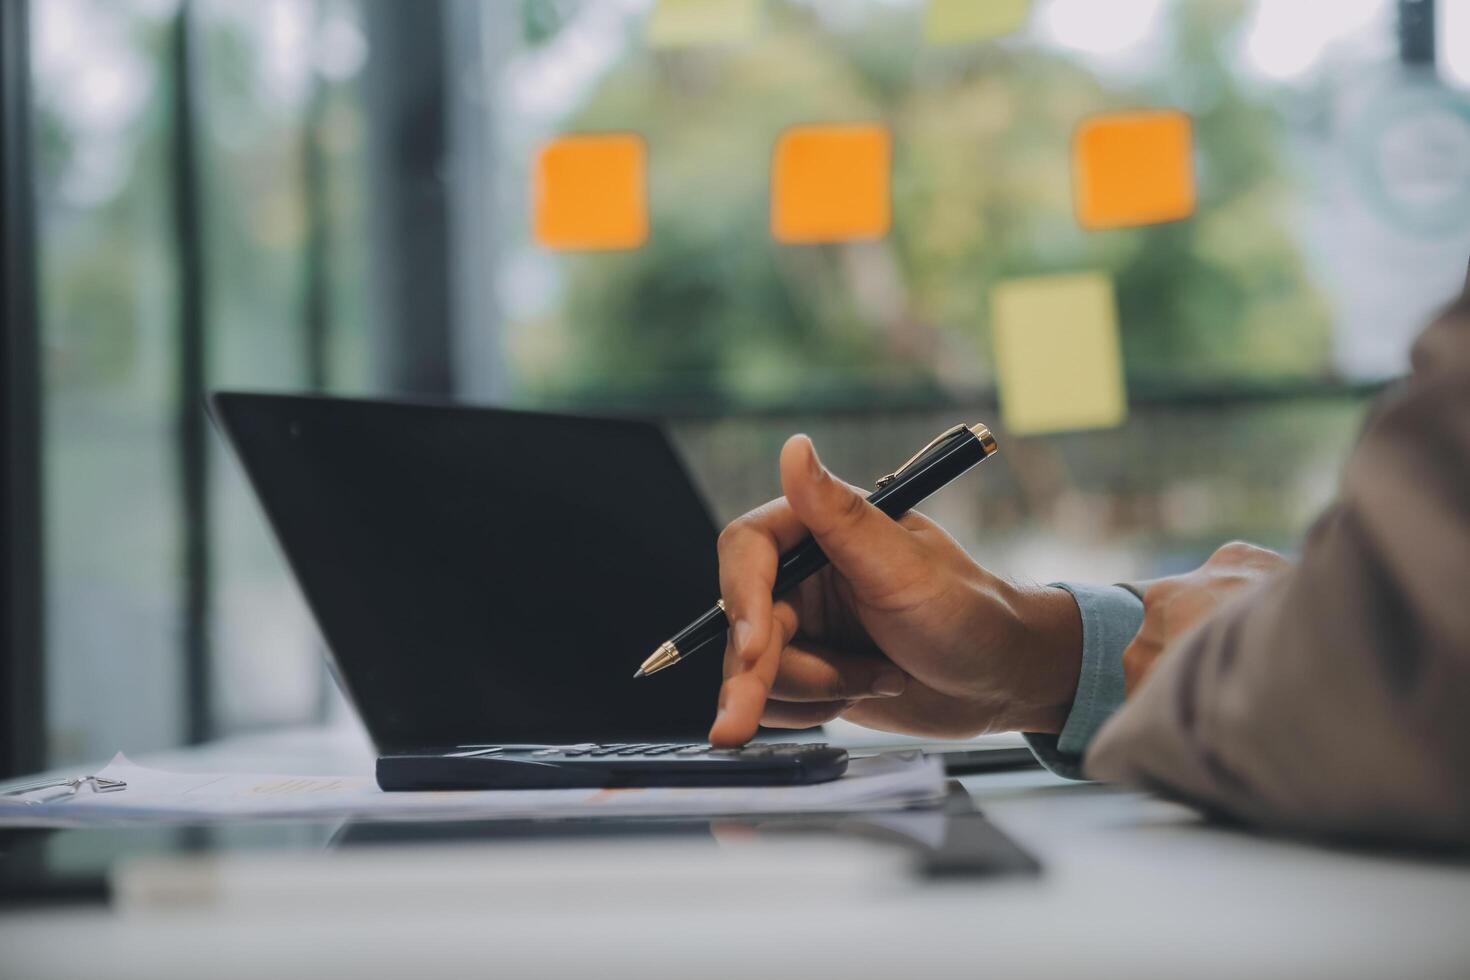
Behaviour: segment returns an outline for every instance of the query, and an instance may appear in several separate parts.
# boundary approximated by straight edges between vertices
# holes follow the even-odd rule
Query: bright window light
[[[1334,0],[1330,4],[1317,0],[1260,0],[1248,28],[1245,43],[1247,62],[1252,69],[1271,80],[1288,81],[1301,77],[1313,69],[1331,44],[1365,29],[1388,14],[1388,0]]]
[[[1470,0],[1438,0],[1436,32],[1438,46],[1437,59],[1442,77],[1447,84],[1462,88],[1470,88]]]
[[[1162,0],[1053,0],[1041,12],[1041,23],[1044,34],[1060,46],[1088,53],[1102,55],[1118,53],[1147,40],[1153,31],[1163,6]]]

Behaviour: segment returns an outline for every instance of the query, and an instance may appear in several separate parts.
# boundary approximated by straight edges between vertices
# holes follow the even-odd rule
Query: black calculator
[[[584,743],[572,745],[465,745],[437,751],[407,752],[379,756],[376,768],[377,784],[386,791],[626,787],[691,787],[812,784],[837,779],[847,770],[848,752],[820,743],[757,743],[734,749],[719,749],[699,743]]]

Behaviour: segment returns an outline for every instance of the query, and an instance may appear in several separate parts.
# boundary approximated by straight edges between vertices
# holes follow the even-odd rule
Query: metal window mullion
[[[206,288],[201,167],[196,94],[197,83],[193,0],[183,0],[174,18],[170,39],[171,87],[170,119],[174,245],[177,275],[177,366],[175,400],[176,468],[181,524],[180,556],[182,686],[185,700],[185,739],[190,743],[204,742],[214,735],[211,687],[211,653],[209,618],[211,609],[210,512],[207,429],[204,408],[207,363]]]
[[[370,54],[364,78],[365,114],[368,126],[369,233],[372,257],[373,307],[377,320],[374,343],[380,385],[389,392],[442,396],[456,393],[456,365],[452,339],[454,302],[452,277],[453,237],[447,179],[449,166],[448,73],[450,69],[445,5],[438,3],[404,3],[399,0],[361,0]]]
[[[0,549],[4,549],[0,573],[0,779],[42,769],[46,766],[41,450],[42,435],[35,191],[32,168],[28,9],[27,0],[0,1],[0,467]]]
[[[331,380],[331,334],[332,320],[330,278],[332,250],[327,164],[322,144],[323,129],[328,103],[328,87],[320,73],[312,70],[311,88],[301,128],[302,200],[307,223],[306,237],[302,254],[302,280],[301,309],[306,376],[309,389],[318,392],[327,391]],[[323,14],[319,1],[315,11],[318,36]]]

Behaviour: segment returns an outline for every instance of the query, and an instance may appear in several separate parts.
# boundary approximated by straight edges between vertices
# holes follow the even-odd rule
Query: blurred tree
[[[850,390],[973,391],[991,382],[985,299],[993,282],[1009,276],[1088,268],[1110,272],[1116,279],[1128,371],[1136,386],[1322,375],[1329,368],[1330,332],[1326,306],[1309,281],[1285,211],[1289,188],[1281,167],[1285,127],[1270,107],[1246,93],[1227,66],[1225,47],[1246,12],[1243,0],[1202,0],[1168,7],[1167,52],[1126,88],[1111,86],[1064,54],[1011,44],[937,50],[920,44],[917,8],[872,4],[849,23],[823,23],[811,6],[787,1],[769,6],[766,33],[758,43],[728,50],[650,52],[636,42],[566,126],[568,130],[638,130],[650,144],[652,238],[640,252],[566,257],[564,305],[537,329],[557,335],[538,344],[555,354],[522,370],[523,395],[596,401],[712,398],[742,403]],[[767,231],[769,150],[782,127],[801,122],[883,119],[894,131],[893,229],[883,241],[815,246],[777,246]],[[1072,219],[1070,138],[1077,121],[1098,111],[1179,104],[1194,116],[1201,197],[1197,215],[1180,223],[1084,234]]]

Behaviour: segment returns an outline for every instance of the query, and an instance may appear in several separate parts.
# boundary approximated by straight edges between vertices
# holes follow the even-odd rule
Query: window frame
[[[0,568],[0,780],[36,770],[45,764],[44,627],[40,461],[41,417],[39,375],[35,189],[32,178],[28,0],[8,0],[0,6],[0,299],[0,456],[0,540],[3,544],[3,564]]]

